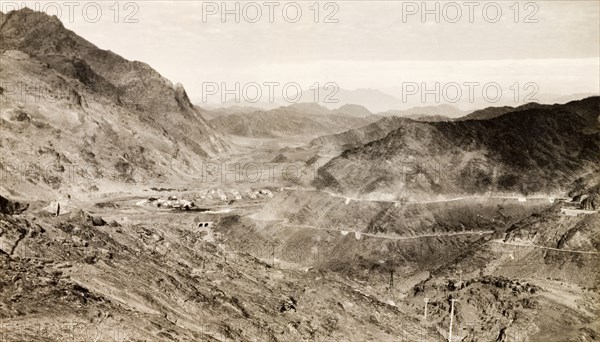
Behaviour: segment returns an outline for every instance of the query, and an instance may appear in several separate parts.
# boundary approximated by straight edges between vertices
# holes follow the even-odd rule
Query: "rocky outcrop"
[[[596,210],[600,209],[600,187],[594,190],[596,191],[592,191],[581,199],[580,208],[580,209],[585,210]]]
[[[21,213],[25,211],[29,206],[29,204],[19,202],[10,200],[9,199],[5,197],[0,195],[0,213],[8,215],[16,215]]]

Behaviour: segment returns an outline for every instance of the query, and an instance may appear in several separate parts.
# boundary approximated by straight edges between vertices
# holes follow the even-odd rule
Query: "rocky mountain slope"
[[[303,103],[266,111],[262,110],[249,113],[240,113],[214,119],[209,122],[221,131],[238,136],[261,138],[270,138],[286,136],[299,136],[303,135],[310,136],[340,132],[352,128],[364,126],[379,118],[375,116],[361,117],[329,110],[316,104],[308,103]]]
[[[570,190],[571,183],[583,175],[598,169],[600,162],[600,144],[599,97],[591,97],[586,99],[565,104],[512,112],[490,120],[471,120],[455,122],[421,122],[407,121],[384,138],[345,152],[319,169],[318,187],[326,187],[347,193],[362,194],[372,192],[380,192],[396,196],[422,193],[427,195],[495,192],[534,193],[564,192]]]
[[[324,135],[314,139],[309,144],[310,146],[338,148],[343,150],[360,146],[383,138],[392,131],[398,129],[407,119],[426,122],[450,121],[449,117],[437,116],[414,115],[409,117],[400,117],[394,116],[388,117],[384,117],[379,120],[365,126],[348,130],[344,132],[335,134]]]
[[[58,188],[59,183],[68,183],[73,192],[95,190],[109,187],[108,183],[139,182],[145,179],[166,180],[176,176],[172,169],[172,162],[193,170],[205,158],[227,151],[227,142],[201,115],[190,102],[182,85],[174,85],[149,66],[141,62],[127,60],[109,51],[102,50],[65,28],[58,19],[26,8],[0,15],[0,74],[3,80],[1,117],[2,123],[1,151],[3,156],[2,167],[5,175],[10,175],[11,184],[2,184],[7,190],[32,191],[26,189],[42,186],[48,189]]]
[[[435,330],[421,325],[417,319],[405,315],[394,306],[356,290],[334,273],[296,268],[280,268],[246,253],[222,249],[223,237],[218,242],[208,237],[207,231],[195,228],[201,215],[184,213],[156,216],[152,224],[144,220],[149,212],[129,212],[125,217],[105,217],[110,224],[98,226],[92,224],[85,212],[74,210],[68,214],[56,217],[31,213],[20,216],[0,215],[0,315],[2,340],[13,341],[115,340],[122,341],[224,341],[390,340],[403,334],[412,340],[424,332],[435,334]]]
[[[472,197],[454,201],[418,202],[397,202],[349,199],[319,191],[302,192],[298,190],[283,192],[251,218],[232,218],[231,223],[219,225],[218,230],[228,239],[227,244],[266,258],[273,256],[281,262],[293,262],[342,274],[365,292],[385,300],[391,299],[401,310],[421,319],[447,337],[451,300],[456,300],[454,312],[454,339],[466,341],[497,341],[549,339],[552,335],[575,341],[592,341],[599,332],[595,322],[600,312],[597,289],[600,280],[594,270],[600,261],[600,249],[598,243],[598,212],[571,217],[562,213],[561,208],[567,204],[560,201],[551,202],[546,198],[532,199]],[[429,309],[427,319],[422,317],[425,297]],[[562,314],[565,319],[556,319]]]
[[[393,117],[385,117],[366,126],[349,130],[341,133],[321,136],[312,140],[310,143],[311,146],[324,146],[328,145],[337,146],[346,149],[360,146],[372,141],[378,140],[383,138],[390,132],[397,129],[397,128],[408,119],[391,116]]]

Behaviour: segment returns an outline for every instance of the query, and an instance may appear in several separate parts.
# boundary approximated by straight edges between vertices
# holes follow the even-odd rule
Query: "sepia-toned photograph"
[[[600,0],[497,0],[493,1],[313,0],[271,1],[229,0],[98,0],[94,1],[0,0],[0,342],[139,342],[148,341],[237,342],[600,342]]]

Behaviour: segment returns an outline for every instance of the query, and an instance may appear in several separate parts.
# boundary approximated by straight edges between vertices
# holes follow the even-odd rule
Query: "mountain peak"
[[[355,116],[363,117],[368,116],[373,114],[365,107],[361,105],[353,104],[345,104],[337,109],[336,112],[348,115]]]
[[[14,20],[22,22],[25,22],[30,25],[34,25],[49,24],[55,25],[60,28],[64,28],[64,26],[60,20],[56,15],[49,15],[43,12],[33,10],[27,7],[22,8],[17,10],[13,10],[6,13],[0,12],[0,25],[6,20]]]
[[[288,106],[286,107],[292,109],[299,110],[305,112],[312,112],[315,114],[325,114],[330,112],[329,109],[317,103],[313,102],[303,102],[299,103],[295,103]]]

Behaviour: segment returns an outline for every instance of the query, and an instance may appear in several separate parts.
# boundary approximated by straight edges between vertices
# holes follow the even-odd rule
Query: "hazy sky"
[[[240,23],[236,23],[233,14],[227,15],[225,24],[221,20],[221,2],[179,1],[137,1],[126,7],[126,2],[119,2],[118,24],[114,22],[115,9],[108,9],[115,1],[102,2],[102,16],[95,24],[83,19],[81,6],[74,9],[73,22],[69,22],[67,7],[59,1],[63,9],[61,19],[67,27],[102,48],[111,50],[129,59],[146,62],[172,81],[183,83],[191,98],[201,98],[202,82],[232,83],[263,82],[296,82],[306,89],[316,82],[334,82],[344,89],[377,88],[398,97],[402,82],[496,82],[507,88],[515,82],[537,82],[540,93],[560,93],[599,92],[600,1],[548,1],[522,2],[510,1],[480,2],[473,9],[472,23],[466,2],[456,1],[463,15],[456,20],[456,7],[440,1],[440,23],[436,23],[433,13],[428,15],[423,23],[421,2],[379,1],[336,1],[319,3],[319,22],[315,23],[315,1],[282,2],[273,9],[273,24],[269,17],[269,6],[260,1],[254,3],[238,2],[242,14]],[[295,20],[295,4],[299,4],[303,15],[294,23],[286,22]],[[136,23],[124,23],[125,17],[134,10]],[[336,11],[332,18],[338,23],[324,23],[325,16]],[[262,14],[256,23],[248,22],[256,18],[256,7],[261,8]],[[227,7],[232,10],[237,2],[227,1]],[[436,2],[427,1],[428,9],[434,9]],[[88,8],[89,17],[93,17],[95,8]],[[501,15],[497,17],[496,4],[502,9]],[[284,18],[283,8],[286,3],[287,13]],[[36,2],[28,2],[29,7],[34,7]],[[7,2],[3,2],[2,9],[6,10]],[[47,8],[47,12],[54,13],[55,9]]]

